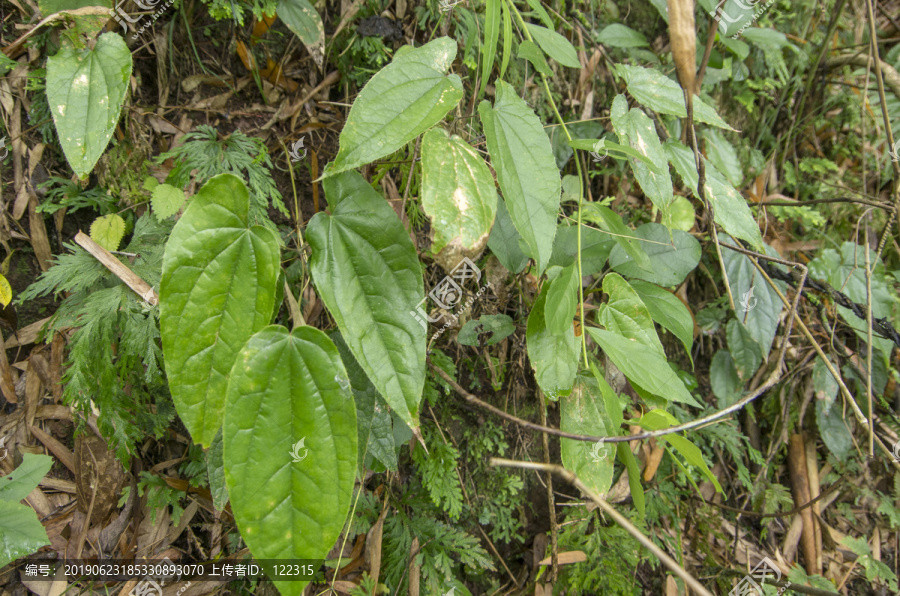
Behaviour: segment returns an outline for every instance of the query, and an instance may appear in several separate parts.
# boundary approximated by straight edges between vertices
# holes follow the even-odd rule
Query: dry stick
[[[551,581],[556,584],[558,577],[558,531],[555,507],[555,499],[553,489],[552,474],[548,473],[546,489],[547,488],[549,512],[551,528]],[[545,464],[550,465],[549,448],[549,439],[547,433],[542,433],[543,460]],[[540,412],[542,425],[546,426],[547,419],[546,414],[546,401],[541,391],[538,391],[541,402]]]
[[[797,317],[797,322],[801,331],[813,347],[839,386],[842,394],[850,405],[858,422],[867,429],[870,423],[863,414],[842,378],[815,339],[801,318]],[[802,267],[804,272],[803,277],[805,281],[806,268],[801,264],[762,255],[739,247],[723,244],[724,247],[748,255],[751,261],[757,269],[764,277],[785,305],[789,304],[785,296],[753,257],[759,257],[789,265],[793,264],[798,267]],[[879,438],[874,437],[883,453],[887,456],[896,469],[900,471],[900,462],[895,461],[892,453]]]
[[[692,589],[701,596],[714,596],[702,584],[673,559],[648,538],[626,518],[581,481],[574,473],[559,465],[511,460],[500,458],[491,458],[490,463],[495,466],[520,468],[547,471],[556,474],[576,487],[591,500],[607,515],[628,532]]]
[[[865,267],[867,306],[866,310],[867,338],[866,344],[867,352],[866,388],[869,417],[869,456],[874,458],[874,422],[872,385],[873,325],[871,277],[872,273],[870,260],[868,230],[867,224],[864,234],[865,238]]]
[[[894,147],[895,143],[891,125],[891,121],[887,109],[884,87],[884,69],[878,50],[873,3],[871,0],[867,0],[866,4],[868,15],[871,50],[874,55],[875,72],[882,114],[888,139],[889,146]],[[894,174],[893,185],[894,211],[888,218],[877,249],[876,254],[881,255],[894,222],[898,222],[898,227],[900,227],[900,184],[900,162],[892,160]],[[894,71],[894,76],[898,73]]]
[[[798,201],[793,200],[787,201],[761,201],[756,204],[759,206],[787,206],[791,207],[802,206],[806,206],[816,204],[841,203],[856,203],[868,205],[889,211],[894,207],[885,203],[873,201],[865,199],[856,199],[848,197],[840,197],[838,198],[833,198]]]
[[[94,241],[80,230],[74,239],[77,244],[83,248],[139,295],[143,300],[152,306],[156,306],[159,302],[158,294],[148,283],[134,273],[108,251]]]

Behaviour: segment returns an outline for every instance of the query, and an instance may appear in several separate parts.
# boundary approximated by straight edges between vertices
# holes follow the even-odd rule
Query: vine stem
[[[606,514],[646,548],[668,568],[679,577],[697,594],[703,596],[712,596],[711,592],[706,589],[699,581],[690,574],[677,562],[645,535],[625,517],[580,480],[574,473],[559,465],[511,460],[500,458],[490,458],[491,466],[520,468],[545,471],[555,474],[576,487],[602,510]]]
[[[576,255],[578,274],[579,319],[581,334],[582,355],[585,367],[589,366],[586,345],[584,314],[584,295],[582,281],[583,277],[582,270],[582,209],[584,192],[583,191],[583,173],[581,163],[576,154],[575,161],[579,182],[579,193],[577,217],[577,251]],[[547,99],[568,141],[573,139],[564,121],[552,96],[547,78],[543,73],[539,73]],[[512,1],[505,0],[507,6],[511,13],[515,15],[524,35],[528,41],[535,43],[525,24],[524,20]]]

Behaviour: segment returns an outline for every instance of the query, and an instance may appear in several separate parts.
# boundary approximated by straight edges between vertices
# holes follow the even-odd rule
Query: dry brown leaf
[[[558,553],[558,564],[562,565],[579,563],[587,561],[587,555],[582,551],[578,550],[576,551],[567,551]],[[550,566],[552,557],[547,557],[540,562],[540,565],[545,566]]]

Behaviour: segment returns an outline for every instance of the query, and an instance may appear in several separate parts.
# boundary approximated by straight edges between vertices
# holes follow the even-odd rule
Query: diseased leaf
[[[317,64],[321,68],[323,64],[324,54],[324,27],[320,16],[308,0],[278,0],[277,4],[276,13],[292,32],[297,35]]]
[[[634,339],[665,358],[665,352],[654,327],[653,321],[647,308],[633,288],[619,275],[615,273],[610,273],[603,277],[602,290],[609,295],[609,300],[600,306],[597,317],[598,323],[608,330],[629,339]]]
[[[356,409],[350,392],[342,387],[341,380],[347,378],[338,350],[323,332],[306,325],[291,332],[273,324],[254,334],[241,349],[230,374],[223,432],[225,475],[233,513],[242,536],[256,559],[321,559],[327,556],[341,532],[350,508],[357,463]],[[282,595],[300,596],[307,581],[273,581]]]
[[[487,242],[497,209],[497,193],[493,178],[487,165],[477,152],[461,138],[436,127],[425,133],[422,143],[422,169],[421,200],[423,209],[430,219],[435,235],[432,251],[436,253],[449,244],[467,250],[480,250]]]
[[[637,101],[655,111],[684,118],[687,116],[684,100],[683,90],[678,83],[652,68],[645,68],[621,63],[616,65],[616,71],[625,81],[628,91]],[[722,128],[734,131],[716,112],[714,108],[703,102],[701,98],[695,96],[693,100],[694,120]]]
[[[195,442],[209,447],[221,425],[228,376],[238,352],[251,335],[269,323],[273,311],[280,263],[280,249],[277,235],[265,227],[248,225],[249,193],[243,182],[232,174],[223,174],[213,178],[202,187],[175,226],[167,243],[163,260],[160,287],[160,329],[169,385],[177,411]]]
[[[680,284],[685,278],[699,263],[701,252],[699,242],[689,234],[676,230],[669,230],[660,224],[650,223],[642,225],[635,230],[633,235],[644,240],[641,244],[649,257],[652,269],[652,274],[643,269],[617,244],[610,253],[609,265],[617,272],[623,275],[637,278],[664,286],[674,286]]]
[[[578,358],[578,347],[573,326],[569,325],[561,335],[553,334],[547,329],[545,319],[545,305],[550,288],[554,282],[544,283],[544,287],[536,300],[528,317],[526,333],[527,352],[538,384],[545,393],[552,399],[567,395],[572,388],[577,370]]]
[[[457,45],[455,40],[443,36],[417,48],[404,47],[397,51],[392,62],[373,76],[360,92],[350,111],[339,139],[340,149],[333,162],[326,167],[325,176],[331,176],[357,167],[393,153],[440,121],[460,100],[463,94],[461,81],[457,75],[445,75],[456,55]]]
[[[0,274],[0,303],[4,308],[8,306],[12,299],[12,289],[6,277]]]
[[[561,190],[560,174],[555,164],[549,141],[538,118],[509,84],[498,80],[496,99],[493,107],[485,100],[479,106],[479,114],[483,123],[489,153],[513,223],[531,250],[531,255],[536,261],[538,274],[542,274],[551,257]]]
[[[582,68],[575,49],[572,45],[565,37],[545,27],[529,23],[526,23],[526,27],[533,37],[535,41],[546,54],[564,66],[572,68]]]
[[[98,244],[109,251],[116,251],[125,233],[125,222],[122,217],[117,214],[110,214],[99,217],[91,224],[90,233],[91,238]]]
[[[560,398],[560,428],[565,432],[597,436],[608,436],[616,433],[608,417],[600,393],[600,388],[593,376],[581,374],[577,376],[573,389],[568,396]],[[599,495],[606,495],[612,484],[616,447],[612,444],[599,444],[562,438],[559,443],[562,462],[565,468],[573,472],[591,489]]]
[[[669,366],[664,356],[647,349],[645,345],[612,332],[595,328],[586,328],[589,335],[598,343],[605,353],[631,382],[636,384],[649,393],[671,402],[679,402],[697,407],[701,407],[687,390],[679,377]]]
[[[576,262],[564,268],[554,280],[548,292],[545,307],[545,317],[547,329],[551,334],[562,335],[566,329],[572,327],[572,321],[575,316],[578,299],[579,280]]]
[[[418,428],[419,404],[424,386],[426,323],[417,318],[416,310],[425,298],[423,277],[417,254],[406,230],[391,207],[356,171],[325,179],[324,189],[333,213],[318,212],[307,226],[307,240],[311,246],[310,269],[320,296],[337,324],[351,352],[374,385],[398,415],[414,430]]]
[[[86,178],[108,145],[121,112],[132,70],[132,55],[122,37],[116,33],[105,33],[99,37],[94,49],[76,50],[64,47],[47,61],[46,95],[61,146],[70,165],[79,178]]]
[[[483,315],[478,319],[468,321],[459,332],[457,340],[461,345],[478,346],[490,346],[498,343],[516,331],[512,318],[507,315],[499,314],[497,315]]]
[[[692,359],[691,353],[693,338],[693,331],[694,321],[688,308],[671,292],[649,282],[638,280],[630,280],[630,285],[641,298],[654,321],[675,335],[683,344],[688,356]]]

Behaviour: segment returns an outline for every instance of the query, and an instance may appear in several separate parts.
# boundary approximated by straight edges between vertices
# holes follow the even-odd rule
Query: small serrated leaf
[[[125,232],[125,223],[121,216],[117,214],[109,214],[98,218],[91,224],[90,236],[95,242],[107,250],[112,251],[117,250]]]
[[[184,204],[185,200],[185,195],[182,190],[168,184],[161,184],[153,188],[151,200],[151,207],[158,220],[161,221],[173,215],[179,211]]]

